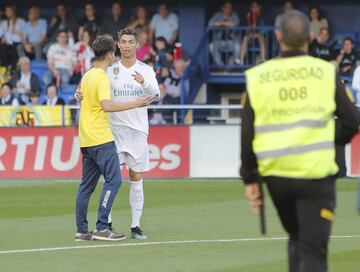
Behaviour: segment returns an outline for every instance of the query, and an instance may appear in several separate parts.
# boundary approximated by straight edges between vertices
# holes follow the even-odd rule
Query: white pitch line
[[[195,240],[173,241],[151,242],[129,243],[112,243],[108,244],[76,246],[62,247],[44,248],[26,249],[14,250],[0,251],[0,255],[5,254],[31,253],[36,252],[43,252],[68,250],[87,249],[100,248],[123,247],[136,247],[140,246],[161,245],[168,245],[189,244],[212,243],[232,243],[236,242],[259,241],[265,241],[284,240],[289,239],[286,237],[270,237],[266,238],[249,238],[229,239],[207,240]],[[335,236],[331,236],[331,238],[339,239],[350,238],[360,238],[360,235],[337,235]]]

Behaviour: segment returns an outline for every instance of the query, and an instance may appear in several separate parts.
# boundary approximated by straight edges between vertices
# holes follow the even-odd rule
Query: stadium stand
[[[276,16],[281,13],[283,1],[261,2],[261,23],[253,15],[250,8],[253,1],[244,1],[240,3],[233,1],[233,10],[239,18],[239,24],[229,30],[219,29],[213,26],[208,26],[209,19],[223,6],[224,1],[195,1],[184,0],[175,3],[168,1],[170,11],[178,16],[179,27],[178,40],[182,45],[183,56],[189,64],[181,78],[181,85],[180,104],[187,104],[200,103],[198,97],[206,96],[206,101],[200,101],[210,104],[225,103],[227,96],[236,94],[239,100],[245,88],[244,70],[262,61],[260,41],[253,39],[248,42],[247,51],[243,53],[245,57],[243,61],[238,61],[235,50],[236,46],[240,47],[244,38],[249,33],[262,33],[265,45],[265,59],[276,57],[278,50],[274,35],[274,23]],[[360,16],[356,11],[359,4],[353,1],[344,0],[341,4],[334,0],[327,1],[322,0],[316,1],[323,15],[327,20],[331,35],[330,45],[336,50],[341,50],[343,38],[349,37],[353,39],[355,47],[360,47]],[[210,53],[212,41],[216,32],[226,36],[225,31],[231,31],[234,38],[231,43],[219,48],[222,63],[216,63]],[[47,20],[49,27],[55,15],[61,14],[57,7],[52,6],[46,1],[38,0],[33,3],[41,8],[41,17]],[[84,15],[84,6],[80,3],[75,3],[68,7],[68,13],[72,18],[72,26],[76,20],[79,27]],[[110,14],[113,1],[93,1],[96,8],[96,18],[103,19]],[[42,81],[48,68],[46,59],[31,61],[31,69]],[[121,2],[122,14],[126,14],[129,22],[133,22],[137,11],[137,6],[131,1],[125,0]],[[14,3],[19,7],[18,16],[26,19],[30,6],[28,2],[20,0],[18,1],[7,1],[6,5]],[[160,1],[151,2],[146,0],[144,4],[148,13],[148,23],[158,11]],[[71,103],[70,93],[74,90],[76,81],[72,80],[70,84],[62,87],[60,93],[67,103]],[[307,13],[313,2],[305,3],[297,0],[293,2],[295,7]],[[69,45],[77,43],[78,37],[74,32],[68,39]],[[155,63],[156,55],[147,62],[151,65]],[[351,75],[345,78],[351,87]],[[3,14],[1,25],[5,23],[6,19]],[[51,37],[54,33],[48,33],[49,41]],[[46,44],[44,51],[48,48],[50,44]],[[173,47],[168,52],[173,54]],[[45,88],[43,81],[40,87]],[[348,18],[352,19],[350,24]]]

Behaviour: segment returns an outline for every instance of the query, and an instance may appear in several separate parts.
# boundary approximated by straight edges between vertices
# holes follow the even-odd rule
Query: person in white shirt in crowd
[[[0,107],[1,105],[6,106],[19,106],[19,102],[15,95],[11,92],[12,89],[10,83],[4,83],[1,85],[0,94]]]
[[[1,37],[0,48],[0,58],[1,66],[7,66],[5,67],[11,66],[11,69],[14,70],[16,66],[18,59],[18,48],[21,44],[22,40],[22,31],[25,25],[25,21],[17,16],[17,8],[13,5],[9,5],[5,7],[5,11],[6,19],[1,22],[1,27],[3,34]]]
[[[30,59],[26,56],[19,58],[18,65],[20,71],[15,73],[12,78],[12,86],[14,86],[13,92],[18,98],[21,104],[26,104],[29,100],[29,96],[31,92],[35,92],[39,93],[41,92],[40,81],[37,75],[31,72],[30,65]]]
[[[95,57],[94,53],[91,47],[94,38],[92,33],[87,29],[85,29],[81,37],[81,40],[76,43],[72,46],[72,49],[76,59],[75,72],[74,70],[75,78],[74,82],[79,82],[82,75],[89,70],[92,66],[91,60]]]
[[[178,32],[178,16],[174,13],[169,12],[168,5],[162,2],[159,7],[159,12],[153,16],[150,25],[150,38],[153,42],[153,38],[164,37],[169,45],[172,46],[175,42],[177,38]]]
[[[358,65],[354,71],[353,77],[352,80],[352,88],[355,92],[356,103],[357,107],[359,107],[360,109],[360,65]]]
[[[319,36],[321,28],[329,28],[328,22],[326,18],[322,16],[322,13],[317,5],[313,5],[309,10],[309,16],[311,23],[311,32],[313,36],[313,39],[317,38]]]
[[[72,50],[68,45],[67,41],[68,35],[66,30],[59,30],[57,36],[57,43],[51,45],[49,49],[47,54],[48,66],[49,70],[45,73],[44,77],[44,81],[47,85],[54,82],[58,88],[61,85],[68,84],[72,75],[73,75],[75,66],[75,62],[76,60]]]
[[[22,43],[19,47],[19,56],[21,57],[26,55],[32,59],[40,60],[42,57],[42,49],[46,38],[47,32],[47,24],[46,20],[39,18],[40,14],[40,8],[34,6],[29,9],[28,13],[28,17],[29,21],[25,23],[22,35]]]
[[[181,88],[181,79],[188,64],[182,59],[178,60],[174,61],[173,65],[174,67],[166,74],[168,75],[163,75],[164,79],[162,83],[161,89],[163,89],[161,99],[158,104],[167,105],[175,105],[180,104]],[[149,122],[153,125],[161,124],[165,124],[173,120],[173,115],[176,110],[168,109],[164,109],[162,110],[157,110],[153,115]],[[184,87],[185,91],[189,90],[189,80],[184,81]]]
[[[147,140],[149,126],[147,108],[143,107],[120,112],[115,112],[110,114],[110,122],[115,140],[119,157],[121,163],[127,165],[129,169],[130,187],[129,200],[132,212],[131,235],[133,239],[143,240],[148,238],[140,228],[140,220],[142,215],[144,203],[143,180],[143,173],[149,170],[149,149]],[[112,100],[118,102],[128,102],[135,101],[139,96],[148,95],[158,98],[160,93],[154,70],[146,64],[141,62],[136,59],[137,33],[134,29],[125,28],[120,31],[118,35],[118,45],[121,55],[121,59],[108,68],[108,75],[110,79],[112,94]],[[79,101],[84,96],[78,88],[75,96]],[[111,228],[111,218],[109,218],[109,225]]]
[[[51,106],[60,105],[65,105],[65,101],[60,97],[58,97],[58,89],[56,85],[54,84],[49,84],[46,88],[47,99],[43,102],[43,105]]]

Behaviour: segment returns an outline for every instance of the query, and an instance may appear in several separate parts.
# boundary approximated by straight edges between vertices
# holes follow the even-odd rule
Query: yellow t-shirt
[[[110,127],[109,114],[104,112],[100,104],[100,101],[105,100],[111,100],[110,81],[105,71],[99,68],[91,68],[83,77],[81,83],[81,90],[84,95],[81,105],[79,124],[79,133],[80,147],[88,147],[103,144],[114,140]]]

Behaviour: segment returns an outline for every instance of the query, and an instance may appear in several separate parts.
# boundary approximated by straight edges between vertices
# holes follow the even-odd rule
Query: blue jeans
[[[68,84],[70,80],[70,76],[68,70],[66,69],[60,68],[56,69],[56,70],[60,72],[60,76],[61,80],[60,85]],[[56,82],[55,81],[55,77],[53,71],[49,70],[47,70],[44,75],[44,77],[43,79],[45,83],[45,85]]]
[[[122,183],[119,164],[120,165],[118,156],[116,152],[116,147],[114,142],[110,142],[100,145],[91,147],[81,148],[81,150],[83,157],[82,176],[77,195],[76,204],[76,218],[77,232],[82,233],[88,233],[88,225],[87,216],[89,200],[97,185],[100,175],[103,175],[105,180],[99,202],[98,211],[98,217],[96,225],[96,230],[102,230],[108,227],[108,218],[115,198]]]

